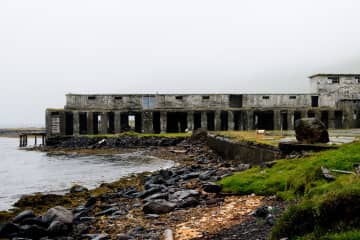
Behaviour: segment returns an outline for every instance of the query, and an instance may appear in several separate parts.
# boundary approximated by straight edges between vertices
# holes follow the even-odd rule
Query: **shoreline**
[[[76,238],[96,239],[92,237],[105,233],[111,239],[115,239],[120,234],[124,234],[135,239],[147,238],[154,239],[161,239],[163,232],[170,228],[178,239],[189,239],[203,237],[208,240],[212,236],[239,224],[243,224],[243,229],[247,228],[249,224],[260,232],[254,236],[267,238],[270,230],[270,224],[266,221],[257,226],[256,217],[249,214],[264,204],[270,205],[276,202],[274,199],[257,196],[234,196],[221,194],[218,188],[212,184],[235,171],[239,171],[243,164],[229,161],[225,162],[216,154],[200,141],[192,142],[188,139],[175,146],[165,147],[151,147],[150,151],[158,157],[169,156],[175,162],[175,166],[169,169],[152,172],[147,172],[124,177],[114,182],[101,184],[98,188],[87,190],[80,187],[81,191],[66,194],[62,196],[40,194],[24,197],[15,204],[19,208],[14,212],[1,212],[0,223],[10,219],[23,210],[32,209],[36,215],[43,215],[48,209],[59,205],[71,209],[74,215],[74,222],[68,235]],[[200,225],[194,224],[194,219],[211,222],[211,215],[213,211],[225,211],[228,219],[234,220],[219,222],[219,228],[208,229],[208,224]],[[109,152],[109,149],[93,149],[94,153]],[[90,207],[86,207],[89,201],[94,201]],[[76,151],[75,149],[67,149],[65,152]],[[231,205],[234,211],[227,212]],[[241,211],[240,215],[235,213]],[[167,206],[171,208],[166,210]],[[238,228],[237,232],[241,233]],[[85,152],[89,152],[89,148]]]

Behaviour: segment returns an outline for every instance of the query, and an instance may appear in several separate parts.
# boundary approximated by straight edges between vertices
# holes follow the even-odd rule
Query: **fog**
[[[207,92],[309,92],[308,75],[321,72],[338,73],[360,72],[360,1],[348,0],[337,1],[325,0],[310,1],[268,0],[230,1],[194,0],[171,1],[145,0],[122,1],[118,0],[97,1],[91,0],[63,1],[35,0],[1,0],[0,5],[0,81],[1,85],[0,104],[0,127],[42,126],[44,122],[44,112],[47,107],[63,107],[65,103],[65,93],[72,93]]]

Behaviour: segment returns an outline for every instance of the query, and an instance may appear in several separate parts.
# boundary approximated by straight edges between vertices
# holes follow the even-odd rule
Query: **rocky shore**
[[[78,139],[74,140],[54,142],[53,148],[57,149],[72,148],[112,148],[122,146],[140,146],[140,142],[146,146],[160,146],[155,152],[177,160],[178,165],[172,168],[152,173],[146,173],[123,179],[119,183],[104,184],[97,189],[90,191],[80,186],[75,186],[68,195],[55,197],[56,200],[32,202],[32,197],[25,197],[16,204],[22,212],[0,225],[0,238],[19,239],[121,239],[164,239],[164,232],[178,239],[268,239],[270,230],[283,208],[282,203],[277,201],[272,197],[267,198],[253,195],[247,196],[230,196],[221,194],[221,187],[215,183],[226,176],[230,176],[233,172],[249,169],[250,165],[224,160],[204,144],[203,135],[189,139],[147,139],[137,140],[99,139],[93,138],[89,140]],[[33,204],[44,205],[32,207]],[[43,196],[38,199],[47,198]],[[125,144],[127,140],[130,144]]]

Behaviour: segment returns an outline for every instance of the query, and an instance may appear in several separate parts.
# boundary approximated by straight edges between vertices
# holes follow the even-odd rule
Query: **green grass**
[[[223,192],[242,194],[275,195],[285,200],[297,200],[298,204],[291,207],[285,212],[273,229],[272,235],[272,239],[278,239],[284,237],[288,237],[291,239],[318,239],[322,236],[329,234],[327,239],[347,239],[340,237],[353,235],[358,236],[357,230],[360,222],[360,176],[356,176],[351,174],[333,174],[337,176],[335,181],[329,182],[322,177],[321,166],[331,169],[346,170],[353,171],[353,165],[360,163],[360,143],[357,142],[344,145],[337,149],[317,153],[305,158],[290,160],[278,160],[272,168],[261,169],[259,166],[240,173],[235,174],[220,181],[223,186]],[[348,230],[355,229],[353,232]]]
[[[81,135],[84,137],[95,138],[115,138],[123,136],[142,137],[152,137],[169,138],[186,137],[190,137],[191,135],[191,133],[169,133],[153,134],[149,134],[133,132],[123,132],[125,133],[115,134],[104,134],[86,135]]]

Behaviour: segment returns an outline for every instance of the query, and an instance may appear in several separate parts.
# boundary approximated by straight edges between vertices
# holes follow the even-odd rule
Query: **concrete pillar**
[[[167,131],[167,112],[160,112],[160,117],[161,133],[166,133]]]
[[[121,113],[120,111],[116,111],[114,114],[114,120],[115,130],[115,134],[121,133]]]
[[[245,130],[254,130],[254,111],[252,110],[247,110],[246,113],[246,121],[247,129]]]
[[[87,122],[88,134],[94,134],[94,113],[92,112],[87,112]]]
[[[314,109],[315,118],[319,120],[321,120],[321,111],[316,109],[315,111]]]
[[[191,112],[187,112],[187,127],[188,131],[193,131],[194,129],[194,112],[190,111]]]
[[[201,112],[201,128],[207,130],[207,112]]]
[[[221,129],[221,111],[217,110],[216,112],[215,110],[215,131],[220,131]]]
[[[101,128],[99,129],[99,133],[102,134],[107,134],[108,124],[108,116],[107,112],[102,112],[101,115]]]
[[[147,133],[152,133],[154,132],[153,125],[153,112],[147,111],[143,111],[142,114],[142,132]]]
[[[232,111],[228,111],[228,129],[229,131],[233,131],[235,126],[234,119],[234,112]]]
[[[73,114],[73,129],[74,135],[79,135],[80,133],[80,128],[79,117],[79,113],[78,111],[74,111]]]
[[[335,111],[333,110],[329,110],[328,113],[328,128],[330,129],[334,129],[335,127]]]
[[[287,118],[288,130],[294,130],[294,112],[293,110],[289,110],[287,113]]]
[[[300,112],[301,114],[301,118],[308,118],[308,111],[306,110],[301,110]]]
[[[281,111],[279,110],[274,110],[273,113],[274,111],[273,120],[274,126],[274,130],[281,130],[282,125],[281,124]]]
[[[343,115],[343,128],[348,129],[348,128],[352,128],[353,126],[353,112],[351,108],[346,108],[345,110],[344,108]]]

